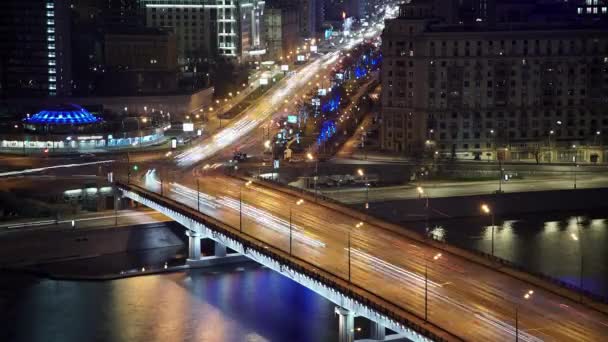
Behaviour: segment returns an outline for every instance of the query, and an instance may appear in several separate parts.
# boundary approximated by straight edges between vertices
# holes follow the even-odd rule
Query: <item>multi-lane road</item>
[[[465,182],[436,181],[413,184],[382,187],[372,187],[368,190],[364,187],[356,187],[331,188],[320,190],[321,194],[346,204],[355,204],[368,202],[381,202],[398,200],[413,199],[421,197],[416,186],[422,186],[427,194],[432,198],[484,195],[491,194],[498,189],[498,181],[469,181]],[[519,192],[561,190],[574,189],[573,177],[569,174],[564,176],[534,177],[523,179],[512,179],[501,184],[502,191],[510,193]],[[577,189],[583,189],[608,187],[608,174],[602,173],[581,175],[577,177]]]
[[[515,339],[517,326],[520,341],[602,341],[608,334],[608,316],[494,270],[453,255],[448,255],[396,232],[387,230],[310,202],[298,203],[299,198],[253,184],[248,186],[243,181],[219,175],[211,175],[199,179],[200,211],[226,223],[238,230],[242,221],[243,231],[275,247],[288,251],[291,234],[293,255],[322,269],[348,279],[348,240],[350,235],[351,277],[353,283],[378,295],[424,318],[424,304],[425,264],[428,276],[428,316],[430,322],[466,340],[506,341]],[[163,193],[185,205],[198,208],[195,180],[181,183],[164,183]],[[158,193],[161,187],[154,172],[149,172],[142,185]],[[517,325],[515,319],[516,310],[518,319]]]

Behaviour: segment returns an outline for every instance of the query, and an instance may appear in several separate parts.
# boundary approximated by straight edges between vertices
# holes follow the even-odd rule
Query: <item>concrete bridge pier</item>
[[[218,242],[215,242],[214,247],[214,253],[215,257],[226,257],[227,253],[227,249],[226,246]]]
[[[386,337],[386,328],[377,322],[371,321],[370,332],[370,339],[375,340],[383,341]]]
[[[339,315],[339,337],[338,342],[354,342],[354,313],[344,308],[337,306],[335,309],[335,313]]]
[[[187,230],[185,234],[189,237],[188,244],[188,261],[196,261],[200,260],[201,254],[201,237],[199,233],[191,230]]]
[[[191,231],[187,231],[186,234],[189,238],[189,256],[186,264],[191,267],[204,267],[240,263],[248,261],[250,260],[246,257],[238,253],[227,253],[227,246],[222,243],[223,242],[216,241],[199,233]],[[201,238],[213,240],[213,254],[208,256],[202,256],[201,249]]]

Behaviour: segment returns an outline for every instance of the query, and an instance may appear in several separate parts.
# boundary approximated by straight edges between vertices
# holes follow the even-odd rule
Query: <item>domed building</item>
[[[23,120],[26,128],[31,131],[54,132],[87,131],[98,128],[103,122],[103,120],[95,116],[83,108],[75,104],[65,104],[42,110],[35,114]]]
[[[147,125],[142,127],[139,117],[129,117],[107,122],[96,116],[80,106],[75,104],[63,104],[44,109],[23,119],[23,131],[19,133],[0,134],[0,152],[29,154],[34,153],[98,153],[109,152],[115,150],[141,148],[165,142],[164,127]],[[128,120],[137,122],[136,129],[125,129],[124,122]],[[19,125],[15,124],[13,128],[17,129]],[[144,123],[148,120],[143,118]]]

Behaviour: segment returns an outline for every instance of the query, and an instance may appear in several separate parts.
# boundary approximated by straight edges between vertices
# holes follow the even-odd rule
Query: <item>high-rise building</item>
[[[500,159],[572,162],[577,161],[595,162],[608,160],[603,142],[608,131],[608,30],[603,22],[579,22],[573,12],[568,22],[561,16],[555,16],[544,7],[530,10],[528,2],[521,8],[511,7],[509,16],[503,16],[500,7],[496,7],[496,21],[490,25],[483,19],[471,24],[447,24],[437,16],[430,1],[414,0],[400,7],[399,17],[388,21],[383,34],[382,103],[381,146],[386,150],[415,155],[430,154],[475,159]]]
[[[175,31],[177,39],[178,56],[181,64],[204,58],[217,57],[223,57],[240,61],[247,61],[263,53],[262,46],[261,31],[262,15],[264,7],[264,1],[258,0],[138,0],[145,14],[146,25],[150,27],[171,27]]]
[[[317,8],[316,10],[317,0],[299,0],[299,12],[300,36],[303,38],[314,38],[316,33]]]
[[[264,37],[266,41],[266,46],[267,52],[264,59],[279,61],[288,55],[289,51],[295,50],[298,44],[299,38],[298,11],[296,6],[274,8],[267,5],[264,12]]]
[[[70,93],[71,77],[71,57],[70,46],[69,13],[66,1],[52,0],[5,0],[0,2],[0,97],[20,97],[31,96],[35,97],[65,95]]]

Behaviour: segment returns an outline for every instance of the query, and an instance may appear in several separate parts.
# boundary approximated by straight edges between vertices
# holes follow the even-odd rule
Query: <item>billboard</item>
[[[288,123],[294,124],[298,122],[298,116],[296,115],[288,115],[287,120]]]
[[[318,96],[326,96],[327,92],[328,91],[324,88],[320,88],[319,90],[318,88]]]
[[[287,71],[289,70],[289,66],[287,65],[281,65],[281,71]]]
[[[194,130],[194,124],[192,123],[183,123],[183,131],[186,132],[193,132]]]
[[[303,55],[297,55],[297,59],[295,59],[299,62],[301,62],[305,61],[305,56]]]
[[[269,83],[267,78],[260,78],[260,85],[268,85],[268,83]]]

